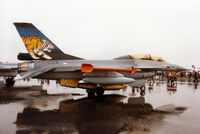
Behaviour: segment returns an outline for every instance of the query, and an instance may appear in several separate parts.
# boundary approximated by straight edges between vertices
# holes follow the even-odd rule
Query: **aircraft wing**
[[[14,80],[20,80],[34,77],[49,71],[55,68],[56,67],[47,67],[49,68],[45,67],[41,67],[41,68],[33,70],[29,70],[29,71],[18,74],[17,75]]]
[[[15,77],[17,75],[18,71],[18,64],[12,63],[0,63],[0,76],[7,77]]]

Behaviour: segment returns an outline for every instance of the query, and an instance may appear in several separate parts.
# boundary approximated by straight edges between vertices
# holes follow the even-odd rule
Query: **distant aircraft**
[[[195,65],[192,65],[192,69],[194,70],[191,71],[195,72],[199,72],[200,71],[200,67],[196,68],[198,67],[195,67]]]
[[[166,62],[160,57],[148,54],[139,54],[122,56],[114,59],[108,60],[87,60],[74,56],[63,53],[56,45],[52,42],[31,23],[14,23],[15,26],[28,52],[29,53],[19,53],[18,59],[23,60],[31,60],[27,62],[23,62],[18,64],[18,73],[14,80],[18,80],[30,78],[34,78],[54,80],[58,80],[62,86],[70,87],[87,89],[88,96],[91,97],[96,95],[101,97],[104,93],[104,90],[117,90],[122,89],[127,87],[127,85],[132,87],[141,85],[140,86],[144,85],[145,79],[153,76],[155,71],[165,71],[163,70],[171,71],[175,71],[186,70],[183,67],[172,64]]]
[[[6,86],[9,87],[13,86],[15,82],[14,79],[14,78],[18,73],[18,64],[16,63],[2,63],[1,61],[0,66],[0,76],[8,78],[6,80]]]

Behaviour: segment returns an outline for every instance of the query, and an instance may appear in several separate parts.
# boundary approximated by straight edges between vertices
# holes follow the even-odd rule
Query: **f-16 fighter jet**
[[[184,70],[183,67],[168,63],[160,57],[148,54],[136,54],[123,56],[109,60],[88,60],[78,57],[66,54],[63,52],[50,40],[31,23],[14,23],[15,26],[28,52],[29,53],[19,53],[18,59],[23,60],[31,60],[27,62],[23,62],[18,64],[18,73],[14,80],[18,80],[30,78],[35,78],[53,80],[59,80],[60,85],[68,87],[81,88],[86,89],[89,97],[96,96],[102,96],[105,90],[117,90],[125,88],[128,86],[136,86],[144,84],[144,80],[153,76],[154,71],[162,71],[166,70],[171,71],[175,71]]]

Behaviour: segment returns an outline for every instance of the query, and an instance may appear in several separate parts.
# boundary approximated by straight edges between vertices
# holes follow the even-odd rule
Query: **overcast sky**
[[[12,22],[29,22],[34,24],[39,29],[53,42],[66,53],[87,59],[111,59],[122,55],[126,55],[136,53],[149,53],[161,56],[169,62],[181,65],[188,66],[192,64],[200,65],[199,55],[200,55],[200,0],[0,0],[0,47],[0,61],[18,62],[17,55],[20,52],[27,52]]]

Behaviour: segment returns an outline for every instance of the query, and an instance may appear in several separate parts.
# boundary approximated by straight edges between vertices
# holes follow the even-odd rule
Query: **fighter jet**
[[[29,60],[31,61],[23,62],[18,64],[18,73],[14,80],[20,80],[30,78],[46,79],[51,80],[55,80],[59,81],[60,85],[68,87],[81,88],[86,89],[89,97],[98,96],[102,96],[105,90],[117,90],[125,88],[128,86],[135,86],[139,83],[143,83],[146,78],[152,77],[155,71],[162,71],[166,70],[171,71],[175,71],[184,70],[184,68],[180,66],[173,64],[168,63],[160,57],[148,54],[130,55],[122,56],[109,60],[88,60],[78,57],[63,53],[60,49],[41,32],[31,23],[14,23],[15,26],[28,52],[29,53],[19,53],[18,59],[23,60]]]
[[[14,84],[15,83],[14,78],[17,74],[18,72],[18,64],[16,63],[4,63],[0,62],[0,76],[5,77],[6,77],[6,87],[12,87]]]

